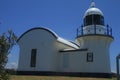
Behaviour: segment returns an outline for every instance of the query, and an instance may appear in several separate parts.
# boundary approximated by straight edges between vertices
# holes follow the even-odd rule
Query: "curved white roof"
[[[47,31],[54,36],[56,40],[62,44],[63,44],[72,48],[77,49],[80,47],[75,43],[69,41],[58,36],[55,32],[50,29],[41,27],[35,27],[37,28],[33,28],[27,31],[21,35],[17,41],[18,43],[19,41],[23,36],[31,31],[36,30],[43,30]]]
[[[50,29],[41,27],[36,27],[34,28],[33,28],[29,30],[24,33],[18,38],[17,42],[26,34],[31,31],[36,30],[43,30],[47,31],[53,35],[56,39],[59,37],[55,32]]]
[[[102,15],[103,17],[103,14],[101,10],[97,8],[95,8],[95,4],[96,3],[92,2],[90,8],[85,12],[84,17],[88,15],[95,14]]]

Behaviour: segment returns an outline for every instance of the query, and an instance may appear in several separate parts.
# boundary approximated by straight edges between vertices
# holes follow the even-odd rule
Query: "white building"
[[[101,10],[97,8],[95,8],[95,4],[96,3],[92,2],[90,7],[86,12],[85,11],[83,24],[80,29],[79,27],[77,30],[77,36],[75,42],[72,42],[62,38],[57,35],[56,33],[49,29],[40,27],[34,28],[31,29],[22,34],[18,40],[18,43],[20,47],[20,52],[18,70],[18,74],[30,74],[49,75],[66,75],[81,76],[100,77],[110,77],[111,73],[110,61],[109,52],[110,43],[112,42],[114,38],[112,36],[112,30],[107,24],[107,28],[104,24],[104,16]]]

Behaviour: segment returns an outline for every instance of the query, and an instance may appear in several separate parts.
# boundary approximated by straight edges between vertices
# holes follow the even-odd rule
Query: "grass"
[[[12,75],[11,77],[10,75],[10,80],[118,80],[115,78],[110,79],[104,78],[84,78],[76,77],[72,77],[58,76],[24,76]]]

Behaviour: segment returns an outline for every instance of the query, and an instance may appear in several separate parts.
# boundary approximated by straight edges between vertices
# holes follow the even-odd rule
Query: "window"
[[[100,15],[96,14],[92,14],[94,15],[89,15],[84,18],[84,26],[93,25],[93,24],[96,25],[104,25],[104,17]]]
[[[36,61],[37,49],[32,49],[31,52],[31,60],[30,65],[31,67],[35,67],[36,65]]]
[[[94,53],[91,52],[87,53],[87,62],[93,62],[93,54]]]
[[[102,15],[100,18],[100,24],[103,25],[104,25],[104,17]]]
[[[84,20],[84,24],[85,26],[90,25],[92,25],[92,15],[90,15],[86,16],[86,18]]]
[[[100,24],[100,15],[93,15],[93,23],[96,24]]]

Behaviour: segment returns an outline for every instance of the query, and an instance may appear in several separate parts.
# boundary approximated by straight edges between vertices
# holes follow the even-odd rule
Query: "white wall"
[[[84,66],[84,70],[88,71],[99,72],[110,73],[111,72],[110,61],[109,51],[110,43],[114,40],[110,37],[106,36],[98,36],[100,35],[96,36],[98,35],[94,36],[89,36],[91,35],[87,36],[84,36],[77,39],[79,42],[81,46],[81,48],[88,48],[90,52],[93,52],[93,59],[94,57],[93,63],[88,63],[88,65]]]
[[[57,39],[49,32],[45,30],[41,29],[35,29],[37,30],[33,30],[27,33],[20,39],[18,43],[20,47],[20,55],[19,60],[18,71],[48,71],[65,72],[88,72],[95,73],[93,72],[104,73],[110,73],[111,71],[110,67],[109,50],[110,43],[112,42],[112,38],[103,36],[85,36],[78,38],[77,39],[81,46],[81,50],[83,48],[88,48],[88,51],[81,51],[63,52],[59,52],[59,51],[64,49],[69,48],[67,45],[57,42]],[[37,49],[36,67],[30,67],[31,49]],[[93,52],[93,62],[87,62],[87,53],[89,52]]]
[[[20,55],[19,60],[18,71],[40,71],[38,70],[43,71],[52,71],[56,70],[57,66],[58,66],[57,63],[58,59],[57,61],[57,49],[55,49],[56,47],[54,46],[54,42],[56,41],[55,37],[47,31],[45,30],[39,29],[35,29],[37,30],[33,30],[24,35],[19,41],[18,43],[20,46]],[[31,50],[32,49],[37,49],[37,54],[36,67],[32,68],[33,67],[30,67]]]

